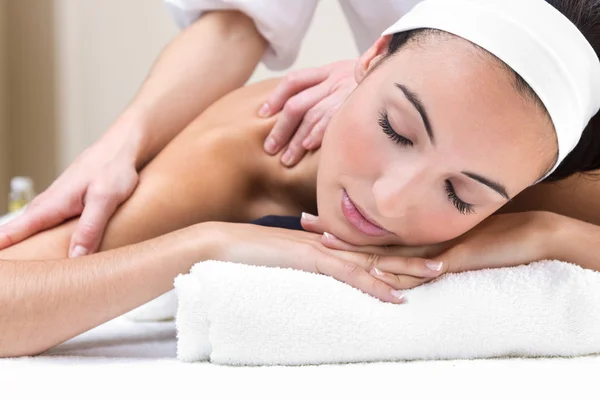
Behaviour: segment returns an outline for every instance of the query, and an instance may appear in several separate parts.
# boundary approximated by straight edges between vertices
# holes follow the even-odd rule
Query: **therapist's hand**
[[[81,216],[70,242],[69,257],[81,256],[97,251],[102,239],[107,223],[119,205],[131,195],[138,183],[138,175],[135,164],[135,152],[133,146],[127,145],[115,138],[104,137],[81,154],[49,188],[34,199],[28,207],[24,214],[4,226],[0,227],[0,250],[19,242],[40,231],[55,227],[64,221],[73,217]],[[132,132],[120,131],[124,135]]]
[[[264,148],[267,153],[273,155],[282,149],[287,147],[281,158],[282,163],[287,166],[292,166],[298,163],[303,157],[307,150],[313,150],[320,147],[325,130],[332,116],[357,85],[354,75],[355,60],[347,60],[326,65],[322,67],[295,71],[288,74],[270,95],[259,111],[259,116],[268,117],[283,110],[272,130],[265,140]]]

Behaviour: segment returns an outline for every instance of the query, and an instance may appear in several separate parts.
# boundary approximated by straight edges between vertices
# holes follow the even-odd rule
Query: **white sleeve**
[[[275,70],[284,69],[292,65],[298,54],[303,39],[309,26],[317,4],[318,0],[165,0],[167,6],[180,28],[184,28],[196,21],[204,12],[215,10],[238,10],[252,18],[259,32],[265,39],[270,44],[262,59],[263,63],[269,68]]]

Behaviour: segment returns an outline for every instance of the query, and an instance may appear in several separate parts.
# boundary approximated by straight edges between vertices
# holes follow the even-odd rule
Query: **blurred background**
[[[47,187],[79,154],[102,134],[133,97],[159,53],[178,31],[161,0],[0,0],[0,210],[5,213],[10,177],[21,175],[32,177],[38,194]],[[291,69],[315,66],[358,56],[351,34],[337,0],[322,0],[302,48],[299,58]],[[285,71],[272,72],[260,66],[251,78],[251,82],[270,77],[284,75]]]

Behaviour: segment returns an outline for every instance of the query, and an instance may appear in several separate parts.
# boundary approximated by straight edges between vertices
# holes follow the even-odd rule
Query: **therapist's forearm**
[[[158,59],[134,100],[121,117],[137,126],[140,138],[137,148],[137,167],[143,165],[164,148],[166,144],[207,107],[225,94],[243,85],[254,71],[266,48],[266,43],[249,17],[237,11],[214,11],[206,14],[185,30],[167,46]]]
[[[194,226],[149,241],[115,250],[74,259],[39,261],[0,261],[0,357],[11,357],[38,354],[66,340],[114,318],[172,289],[174,278],[181,273],[187,273],[194,262],[209,258],[210,247],[200,225]]]

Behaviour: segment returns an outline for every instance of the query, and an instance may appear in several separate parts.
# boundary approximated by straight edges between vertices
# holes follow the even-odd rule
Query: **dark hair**
[[[551,175],[546,178],[543,182],[557,181],[568,177],[576,173],[593,171],[600,168],[600,112],[592,118],[583,132],[580,140],[575,148],[562,162]],[[595,50],[596,54],[600,54],[600,0],[545,0],[568,18],[582,33]],[[447,36],[447,33],[433,29],[418,29],[394,34],[388,46],[388,55],[393,55],[406,45],[433,36]],[[515,76],[515,87],[527,97],[544,109],[549,116],[545,107],[537,95],[521,76],[503,63]]]

